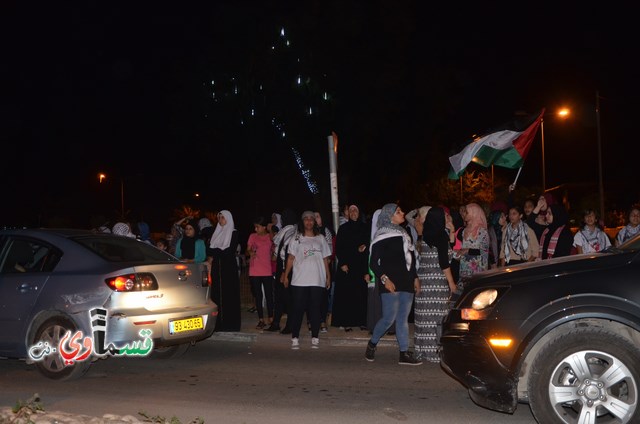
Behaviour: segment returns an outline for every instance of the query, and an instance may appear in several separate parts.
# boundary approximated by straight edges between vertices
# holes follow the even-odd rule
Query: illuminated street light
[[[541,136],[542,158],[542,184],[543,192],[547,191],[546,190],[546,177],[545,154],[545,146],[544,123],[544,116],[550,115],[552,114],[544,114],[541,120],[540,124]],[[554,115],[555,115],[563,119],[567,118],[571,111],[567,108],[562,108],[557,111]]]

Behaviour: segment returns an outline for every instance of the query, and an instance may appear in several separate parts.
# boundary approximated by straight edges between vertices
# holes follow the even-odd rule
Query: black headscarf
[[[427,213],[423,228],[423,240],[431,247],[437,246],[443,240],[448,241],[448,236],[445,230],[445,215],[444,210],[440,207],[431,207]]]
[[[182,256],[180,259],[195,259],[195,243],[199,236],[199,228],[196,221],[194,220],[186,223],[185,226],[192,226],[194,229],[194,236],[192,237],[187,236],[185,232],[181,240],[181,250]]]
[[[542,246],[542,256],[544,260],[547,256],[548,248],[553,234],[556,230],[558,228],[564,225],[566,226],[562,231],[555,250],[554,257],[565,256],[569,254],[570,242],[568,246],[566,240],[570,241],[570,237],[565,234],[571,234],[569,229],[566,225],[568,222],[568,214],[565,208],[559,204],[552,204],[548,206],[553,216],[552,222],[546,227],[548,230]]]
[[[553,217],[552,222],[548,226],[549,230],[552,232],[559,227],[568,223],[568,213],[562,205],[558,204],[551,204],[549,207],[551,210]]]
[[[451,266],[449,256],[449,236],[446,230],[445,210],[440,207],[431,207],[427,213],[423,227],[423,241],[431,247],[437,248],[439,265],[442,270],[449,268]]]
[[[368,247],[370,240],[370,231],[368,227],[361,218],[362,212],[357,220],[350,220],[340,226],[336,238],[336,254],[338,261],[338,266],[349,265],[349,275],[365,275],[368,271],[368,253],[364,255],[358,249],[359,245],[364,245]],[[378,229],[382,225],[379,216],[378,225]]]

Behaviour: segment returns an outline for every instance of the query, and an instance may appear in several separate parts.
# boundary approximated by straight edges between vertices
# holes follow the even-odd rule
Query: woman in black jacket
[[[539,245],[539,259],[548,259],[556,257],[568,256],[572,254],[573,239],[573,235],[568,225],[568,215],[564,207],[558,204],[552,204],[547,209],[546,219],[548,224],[541,234]]]
[[[371,243],[370,269],[374,272],[381,293],[382,309],[382,317],[377,323],[366,349],[365,358],[369,361],[374,361],[376,346],[380,339],[395,320],[396,338],[400,349],[399,364],[404,365],[419,365],[423,362],[415,358],[412,352],[408,352],[409,342],[408,319],[413,303],[414,293],[420,292],[420,284],[417,276],[413,243],[407,231],[399,225],[405,220],[403,211],[395,204],[389,203],[383,207],[378,218],[378,228]]]

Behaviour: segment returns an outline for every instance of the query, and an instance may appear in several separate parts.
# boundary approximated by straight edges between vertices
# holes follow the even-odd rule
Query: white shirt
[[[573,246],[582,248],[582,253],[591,253],[600,252],[611,246],[611,243],[606,233],[596,226],[592,232],[586,226],[583,227],[575,234]]]
[[[289,254],[295,257],[293,264],[291,285],[305,287],[326,287],[326,271],[323,259],[331,256],[331,251],[324,236],[320,235],[312,237],[308,237],[297,234],[289,243]]]

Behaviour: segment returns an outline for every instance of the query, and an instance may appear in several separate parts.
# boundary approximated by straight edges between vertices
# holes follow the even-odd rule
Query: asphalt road
[[[403,422],[428,423],[452,422],[457,423],[536,423],[527,405],[520,405],[514,415],[491,411],[475,405],[469,398],[466,389],[446,374],[438,364],[426,363],[420,366],[401,366],[397,364],[397,345],[390,335],[379,345],[376,361],[371,364],[364,359],[364,347],[368,337],[366,331],[356,330],[349,334],[332,327],[328,334],[321,335],[321,347],[317,350],[311,350],[309,335],[301,338],[301,350],[290,350],[290,336],[249,330],[241,332],[218,335],[193,347],[180,358],[165,360],[142,358],[112,358],[94,363],[87,374],[77,381],[58,382],[45,379],[31,366],[17,360],[0,360],[0,406],[11,406],[38,393],[46,411],[60,411],[97,417],[107,414],[130,415],[144,420],[142,413],[149,417],[176,418],[183,424],[201,418],[206,423],[347,423],[362,424]]]

